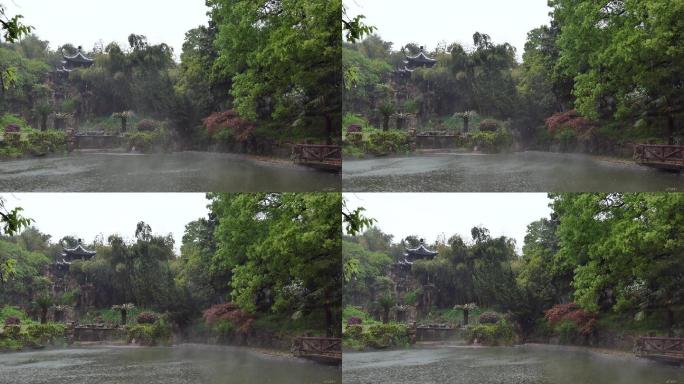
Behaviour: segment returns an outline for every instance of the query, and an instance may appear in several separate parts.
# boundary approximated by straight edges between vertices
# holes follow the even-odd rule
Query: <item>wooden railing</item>
[[[674,170],[679,170],[684,169],[684,146],[678,145],[654,145],[640,144],[635,147],[634,160],[638,163],[647,166],[658,168]]]
[[[294,340],[293,354],[298,357],[309,358],[327,362],[338,363],[342,361],[342,354],[341,339],[337,338],[307,337],[301,337]]]
[[[293,160],[295,163],[303,165],[316,166],[333,169],[341,169],[342,161],[342,151],[340,146],[328,145],[316,145],[300,144],[294,146],[293,153]]]
[[[642,337],[637,340],[635,347],[635,354],[640,357],[670,360],[671,361],[684,362],[684,339],[680,338],[654,337]]]

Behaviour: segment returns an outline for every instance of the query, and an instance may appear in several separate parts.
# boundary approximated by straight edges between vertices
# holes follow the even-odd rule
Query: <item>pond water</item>
[[[521,152],[505,154],[444,153],[406,157],[394,157],[345,161],[343,167],[343,190],[350,192],[394,191],[399,192],[530,192],[583,192],[588,191],[603,192],[680,191],[684,190],[684,174],[669,173],[644,167],[631,163],[600,160],[587,155],[540,152]]]
[[[80,348],[35,352],[0,354],[0,383],[23,384],[74,384],[87,383],[110,384],[194,384],[198,383],[215,384],[260,384],[264,383],[293,384],[324,384],[341,382],[339,367],[327,366],[288,357],[267,356],[251,350],[232,347],[197,345],[181,345],[173,347],[147,348],[129,347],[104,347]]]
[[[344,384],[363,383],[386,383],[401,384],[416,383],[433,384],[442,383],[459,384],[464,383],[495,384],[684,384],[684,368],[670,366],[625,355],[609,355],[586,351],[578,348],[530,345],[528,346],[495,348],[460,346],[367,353],[345,353],[343,365],[343,380]]]
[[[219,191],[231,192],[318,191],[340,191],[340,175],[284,163],[256,161],[240,155],[200,152],[186,152],[147,155],[120,153],[86,152],[72,154],[62,157],[35,158],[0,162],[0,191],[43,192],[196,192]]]

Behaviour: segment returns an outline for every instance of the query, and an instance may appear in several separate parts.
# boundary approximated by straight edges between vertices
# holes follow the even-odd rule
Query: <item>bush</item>
[[[485,119],[480,122],[479,126],[479,130],[483,132],[496,132],[499,128],[500,124],[497,120],[489,119]]]
[[[478,321],[479,323],[484,324],[495,324],[499,322],[500,318],[499,314],[495,312],[484,312],[479,316]]]
[[[578,341],[577,335],[586,338],[593,333],[597,323],[596,316],[584,310],[574,303],[556,305],[545,312],[545,317],[549,324],[560,337],[568,342],[574,342]],[[578,331],[576,335],[571,332]],[[568,323],[572,325],[571,327]]]
[[[500,152],[509,149],[513,143],[513,136],[506,130],[500,130],[495,132],[472,132],[468,133],[467,143],[472,146],[476,146],[481,150],[488,152]]]
[[[514,333],[513,326],[504,320],[502,320],[495,324],[478,324],[469,326],[467,330],[467,338],[470,343],[477,342],[481,344],[490,346],[505,345],[511,345],[514,341]]]
[[[358,317],[353,316],[347,319],[347,325],[360,325],[364,322],[363,321],[362,319]]]
[[[243,333],[248,333],[250,330],[255,320],[254,317],[241,310],[237,304],[231,303],[227,303],[223,304],[217,304],[203,311],[203,316],[207,324],[213,325],[221,321],[227,321],[231,322],[235,329]]]
[[[218,336],[219,342],[223,342],[231,340],[235,334],[236,329],[232,322],[228,320],[221,320],[214,325],[213,330]]]
[[[422,294],[422,290],[420,289],[416,289],[405,294],[403,300],[405,305],[413,305],[418,302],[418,300],[421,294]]]
[[[367,151],[375,155],[380,156],[402,152],[407,152],[410,150],[408,136],[404,131],[390,130],[388,131],[378,131],[370,133],[368,142],[366,143]]]
[[[25,321],[29,319],[26,313],[20,309],[16,307],[6,305],[0,309],[0,322],[5,323],[6,319],[10,317],[14,317],[20,319],[18,320]]]
[[[128,343],[134,342],[137,344],[148,346],[152,346],[162,344],[169,344],[171,337],[171,329],[164,321],[160,320],[153,324],[139,324],[126,327]]]
[[[368,327],[367,331],[363,333],[362,339],[364,344],[373,348],[380,349],[397,346],[402,346],[407,345],[409,341],[407,329],[405,325],[396,323],[390,323],[386,324],[375,324]]]
[[[18,340],[21,330],[21,326],[19,325],[6,325],[3,329],[3,337],[11,339]]]
[[[4,325],[6,326],[17,325],[21,325],[21,321],[18,317],[10,316],[6,318],[5,317]]]
[[[345,330],[345,332],[343,336],[344,337],[359,341],[362,339],[363,331],[363,326],[359,325],[348,325]]]
[[[148,119],[144,119],[140,121],[136,124],[136,129],[141,132],[150,132],[155,131],[159,126],[160,128],[160,123],[154,120]]]
[[[137,315],[136,320],[137,324],[153,324],[159,320],[159,315],[153,312],[142,312]]]
[[[48,344],[53,344],[58,341],[64,339],[65,335],[65,326],[60,323],[55,323],[39,324],[30,324],[26,329],[28,335],[32,343],[43,345]]]

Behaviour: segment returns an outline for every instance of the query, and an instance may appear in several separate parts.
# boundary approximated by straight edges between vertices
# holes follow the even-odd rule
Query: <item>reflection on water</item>
[[[549,192],[582,192],[591,191],[602,192],[678,191],[684,190],[684,175],[654,170],[626,162],[621,163],[601,161],[586,155],[539,152],[522,152],[518,153],[487,155],[467,153],[447,153],[427,156],[396,157],[344,162],[343,179],[343,190],[351,192],[376,191],[419,192],[435,191],[506,192]]]
[[[575,348],[530,345],[520,347],[482,348],[457,346],[432,349],[419,349],[385,352],[357,353],[344,353],[343,380],[344,384],[363,383],[392,383],[397,384],[420,383],[442,383],[459,384],[463,383],[492,384],[508,383],[519,384],[684,384],[684,368],[669,366],[625,355],[606,355]]]
[[[9,354],[0,354],[0,383],[25,384],[69,384],[92,383],[112,384],[116,383],[145,384],[194,384],[198,383],[221,384],[277,383],[282,384],[332,384],[341,382],[339,368],[291,358],[268,356],[249,350],[239,348],[201,345],[183,345],[169,348],[145,348],[129,347],[85,348]]]
[[[0,162],[0,190],[29,192],[34,191],[67,192],[195,192],[218,191],[234,192],[283,191],[334,191],[340,189],[340,176],[290,164],[258,162],[239,155],[199,152],[184,152],[180,153],[144,155],[117,153],[75,153],[65,157],[37,158]]]

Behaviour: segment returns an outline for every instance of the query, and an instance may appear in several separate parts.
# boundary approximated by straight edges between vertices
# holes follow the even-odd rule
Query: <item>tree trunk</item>
[[[333,137],[334,133],[333,130],[332,117],[326,113],[325,117],[326,133],[327,133],[326,144],[329,145],[333,145]]]
[[[127,312],[126,310],[122,310],[121,312],[122,326],[125,326],[127,323]]]
[[[467,326],[469,322],[469,312],[468,310],[464,310],[463,312],[464,318],[464,326]]]
[[[388,308],[384,308],[383,317],[383,323],[386,324],[389,322],[389,313],[390,309]]]
[[[674,122],[674,118],[672,114],[668,114],[667,120],[668,119],[667,131],[668,139],[668,143],[669,145],[673,145],[675,144],[674,139],[674,126],[675,126]]]
[[[125,133],[127,129],[127,120],[126,118],[122,118],[121,121],[121,127],[122,133]]]
[[[464,133],[468,133],[469,129],[469,119],[467,118],[462,119],[464,120]]]
[[[326,337],[333,337],[334,335],[334,322],[333,315],[332,311],[329,306],[326,306],[325,309],[326,332]]]
[[[46,324],[47,322],[47,315],[48,309],[46,308],[41,310],[41,324]]]
[[[667,312],[667,319],[668,337],[674,337],[673,327],[674,325],[674,313],[671,308],[668,307],[666,310]]]
[[[44,114],[44,115],[41,116],[41,131],[46,131],[47,127],[47,122],[48,116]]]
[[[389,129],[389,123],[390,117],[386,115],[385,115],[383,119],[383,131],[388,131]]]

